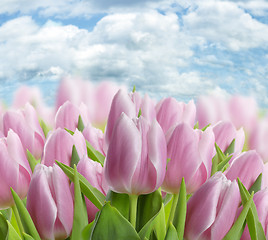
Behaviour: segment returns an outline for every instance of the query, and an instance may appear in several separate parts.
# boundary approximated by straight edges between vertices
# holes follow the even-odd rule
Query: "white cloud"
[[[268,37],[268,26],[260,22],[253,18],[236,4],[236,3],[224,1],[208,0],[210,1],[198,1],[198,8],[183,17],[185,29],[190,35],[202,37],[208,44],[212,44],[220,48],[227,48],[231,50],[236,51],[250,48],[263,47],[268,47],[267,41]]]

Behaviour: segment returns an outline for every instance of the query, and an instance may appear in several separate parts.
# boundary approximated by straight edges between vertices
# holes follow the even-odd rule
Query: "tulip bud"
[[[226,234],[230,229],[234,222],[236,214],[237,209],[239,205],[240,199],[239,189],[237,183],[234,181],[227,180],[225,176],[220,172],[218,172],[199,188],[190,199],[187,204],[187,211],[185,227],[185,239],[190,240],[195,240],[199,239],[206,240],[221,240]]]
[[[19,110],[15,111],[10,110],[5,113],[3,117],[3,126],[5,137],[10,128],[17,133],[20,138],[25,151],[26,152],[27,148],[37,159],[41,157],[43,150],[45,138],[43,131],[38,121],[37,115],[35,109],[28,102],[23,110]]]
[[[44,147],[44,153],[42,159],[42,163],[47,166],[51,166],[55,163],[55,159],[56,160],[70,166],[72,153],[73,145],[75,145],[77,151],[80,158],[82,158],[82,156],[87,154],[87,150],[85,140],[81,132],[77,130],[75,131],[74,135],[72,135],[65,130],[60,128],[59,128],[52,132],[50,133],[49,137],[48,137]]]
[[[169,97],[171,98],[166,98],[162,100],[157,104],[156,109],[157,114],[156,117],[165,134],[171,127],[177,126],[175,125],[182,123],[188,123],[192,128],[194,125],[196,114],[196,109],[195,105],[193,101],[191,101],[187,104],[183,103],[184,102],[179,102],[173,98]]]
[[[36,167],[32,177],[27,198],[27,208],[36,227],[39,234],[42,239],[65,239],[71,234],[73,219],[73,201],[69,185],[69,181],[65,174],[58,166],[54,164],[53,167],[47,167],[39,163]]]
[[[200,130],[195,130],[186,123],[180,123],[174,130],[171,136],[168,141],[167,146],[167,158],[171,160],[167,163],[167,169],[165,179],[162,186],[162,190],[172,193],[178,193],[179,191],[181,180],[184,176],[187,192],[191,193],[195,191],[208,179],[210,175],[212,162],[212,158],[214,154],[214,145],[215,139],[211,127],[207,128],[204,132]]]
[[[121,193],[135,194],[137,195],[150,193],[159,188],[163,181],[165,175],[166,161],[166,143],[164,134],[159,124],[155,120],[150,124],[145,118],[141,117],[132,121],[126,114],[122,113],[114,128],[105,163],[105,177],[109,185],[113,191]]]
[[[15,190],[21,199],[26,197],[31,178],[31,170],[27,159],[21,142],[18,136],[13,130],[9,130],[6,138],[0,138],[0,187],[1,185],[0,192],[0,209],[4,209],[10,207],[13,203],[13,198],[10,189],[11,186]]]

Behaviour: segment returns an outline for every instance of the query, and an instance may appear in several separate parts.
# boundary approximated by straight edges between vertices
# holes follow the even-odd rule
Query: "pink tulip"
[[[243,153],[237,156],[232,162],[229,168],[225,173],[226,177],[231,180],[231,181],[236,179],[239,177],[241,181],[247,189],[249,189],[255,181],[259,175],[261,172],[262,174],[264,164],[260,156],[256,151],[252,150]]]
[[[11,186],[21,198],[25,198],[26,197],[31,178],[31,170],[27,159],[21,142],[17,134],[13,130],[9,130],[6,138],[0,138],[0,187],[1,185],[0,192],[0,209],[4,209],[10,207],[13,203],[13,198],[10,189]]]
[[[244,146],[245,138],[245,134],[243,128],[238,129],[237,131],[235,127],[230,121],[221,121],[219,122],[213,126],[213,131],[215,136],[215,140],[217,144],[223,152],[225,152],[233,140],[234,138],[235,140],[234,151],[233,156],[236,156],[242,152]]]
[[[59,128],[50,134],[45,144],[44,149],[44,153],[42,159],[42,163],[47,166],[53,166],[56,160],[63,163],[69,166],[71,162],[72,150],[74,144],[80,158],[87,154],[87,150],[85,140],[81,132],[77,130],[75,132],[73,136],[65,130],[60,128]]]
[[[199,188],[189,200],[187,206],[187,213],[185,227],[185,240],[221,240],[226,234],[230,229],[235,219],[236,215],[236,211],[239,205],[240,200],[240,196],[238,186],[235,181],[232,182],[226,179],[226,177],[220,172],[218,172]]]
[[[108,187],[104,177],[103,174],[103,170],[102,166],[98,163],[93,161],[87,157],[83,157],[79,162],[77,166],[77,168],[78,172],[84,176],[89,182],[93,187],[97,189],[105,195],[106,195],[108,191]],[[98,208],[90,201],[86,198],[85,198],[87,209],[88,217],[88,221],[91,222],[95,219],[95,215],[98,211]]]
[[[42,239],[65,239],[71,234],[73,219],[73,201],[69,185],[69,180],[61,169],[55,164],[51,167],[47,167],[39,163],[36,167],[31,181],[27,198],[27,208],[30,214],[39,234]]]
[[[156,109],[157,114],[156,116],[157,120],[165,133],[172,127],[173,127],[181,123],[187,123],[191,126],[193,127],[195,122],[196,113],[196,109],[195,105],[193,101],[191,101],[187,104],[186,104],[182,102],[179,102],[175,99],[170,97],[168,98],[163,99],[157,104]]]
[[[66,101],[58,110],[56,114],[55,120],[56,124],[56,128],[66,128],[74,132],[78,125],[78,120],[80,115],[85,126],[89,123],[89,115],[87,106],[85,104],[81,103],[79,107],[78,107],[74,104],[68,101]]]
[[[10,110],[5,113],[3,117],[3,128],[5,136],[10,129],[17,133],[20,138],[26,153],[27,148],[37,159],[41,157],[43,150],[45,138],[44,135],[43,130],[41,129],[35,109],[28,103],[24,106],[24,109],[15,111]]]
[[[150,125],[146,119],[141,116],[140,118],[132,120],[124,113],[122,113],[114,128],[105,163],[105,177],[109,185],[113,191],[121,193],[136,194],[136,195],[149,193],[154,191],[159,188],[163,181],[165,175],[166,161],[166,143],[164,133],[155,119]]]
[[[255,203],[258,215],[260,221],[267,239],[268,239],[268,188],[266,188],[262,190],[255,193],[253,199],[254,203]],[[247,224],[240,240],[250,240],[251,238],[249,232]],[[238,212],[242,211],[242,208],[238,209],[241,210]]]
[[[101,130],[94,127],[90,124],[88,124],[84,129],[82,133],[85,138],[93,147],[95,149],[104,155],[106,155],[104,151],[104,135],[102,131]]]
[[[214,144],[215,140],[213,132],[211,127],[207,128],[204,132],[200,130],[195,130],[186,123],[180,123],[174,130],[167,144],[167,158],[171,160],[167,163],[167,169],[165,179],[162,186],[162,190],[172,193],[178,193],[179,191],[181,180],[184,176],[188,194],[195,191],[208,179],[210,175],[212,162],[212,158],[214,154]]]
[[[266,188],[267,187],[268,189],[268,163],[265,163],[263,167],[262,182],[262,189]]]

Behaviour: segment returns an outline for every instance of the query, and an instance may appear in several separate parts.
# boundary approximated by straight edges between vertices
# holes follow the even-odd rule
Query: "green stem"
[[[135,229],[136,227],[136,221],[137,205],[138,195],[129,195],[130,204],[129,207],[129,218],[130,222]]]
[[[171,209],[168,220],[168,226],[171,221],[172,224],[174,217],[174,216],[176,209],[179,196],[179,194],[173,194],[172,206]]]
[[[13,205],[12,208],[14,214],[19,230],[21,236],[23,236],[24,229],[19,215],[16,205]]]

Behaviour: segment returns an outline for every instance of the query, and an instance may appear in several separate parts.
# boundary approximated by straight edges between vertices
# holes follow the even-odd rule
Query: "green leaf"
[[[199,123],[198,120],[194,126],[194,129],[199,129]]]
[[[37,160],[35,158],[27,148],[27,157],[30,167],[32,171],[33,172],[34,172],[35,166],[40,163],[40,160],[41,159]]]
[[[251,238],[251,239],[256,240],[265,240],[265,234],[263,229],[260,223],[258,216],[257,210],[255,205],[253,201],[247,215],[246,220]],[[242,183],[238,177],[238,180],[237,180],[241,196],[243,207],[248,200],[250,195],[250,194]],[[251,193],[254,194],[254,192]]]
[[[212,124],[209,124],[207,125],[200,130],[204,131]]]
[[[0,210],[0,214],[1,212],[5,218],[5,219],[10,221],[11,220],[12,212],[11,208],[7,208],[9,209]]]
[[[75,164],[74,166],[74,216],[72,232],[71,236],[71,240],[81,239],[82,237],[82,232],[85,227],[88,223],[88,219],[86,205],[81,193],[78,175],[77,169]]]
[[[82,119],[80,115],[79,114],[78,123],[77,129],[82,132],[83,131],[85,127]]]
[[[105,196],[97,189],[92,186],[87,180],[86,178],[79,173],[78,172],[79,181],[81,190],[84,195],[99,209],[101,209],[104,204],[105,200]],[[59,162],[56,159],[56,162],[58,165],[64,172],[67,175],[71,181],[74,181],[74,169],[64,164]]]
[[[187,195],[185,181],[183,177],[181,183],[180,188],[179,197],[175,213],[173,221],[173,223],[177,231],[179,240],[183,240],[184,231],[185,225],[186,216],[187,204]]]
[[[78,153],[74,144],[72,148],[72,153],[70,166],[73,168],[75,164],[76,166],[80,160]]]
[[[42,119],[39,121],[39,123],[42,129],[45,136],[46,138],[48,134],[48,133],[50,130],[50,129]]]
[[[164,240],[166,232],[165,214],[164,204],[162,202],[162,206],[160,211],[158,215],[155,217],[154,222],[153,220],[154,225],[153,229],[157,240]]]
[[[104,164],[105,156],[102,155],[99,151],[95,150],[91,144],[86,140],[87,151],[88,157],[94,161],[98,162],[103,166]]]
[[[17,232],[9,221],[7,221],[8,225],[9,231],[8,239],[11,240],[22,240],[18,233]]]
[[[217,171],[223,171],[227,169],[227,166],[229,166],[229,162],[232,157],[233,156],[229,156],[227,157],[219,163],[217,167]]]
[[[225,236],[223,239],[224,240],[240,240],[242,234],[244,230],[246,217],[250,208],[252,203],[253,203],[253,194],[251,194],[249,199],[243,207],[243,209],[240,214],[236,221],[233,225],[231,229],[229,231]]]
[[[133,94],[136,90],[136,86],[134,85],[132,90]]]
[[[29,235],[25,233],[23,233],[24,240],[36,240],[33,238]]]
[[[251,187],[250,187],[249,191],[250,195],[253,191],[255,193],[257,192],[261,189],[262,181],[262,172],[257,178]]]
[[[218,164],[218,157],[216,153],[215,155],[212,159],[211,175],[212,176],[217,172]]]
[[[172,205],[172,201],[173,203],[172,199],[173,195],[171,193],[169,197],[168,195],[169,202],[168,200],[164,205],[165,217],[165,222],[167,226],[167,224],[170,213]],[[171,199],[170,197],[171,195]]]
[[[137,215],[136,228],[139,233],[139,235],[143,240],[146,236],[148,239],[153,228],[153,221],[160,212],[160,211],[162,207],[162,198],[160,190],[158,190],[154,192],[149,194],[144,195],[140,195],[138,199],[137,210]]]
[[[15,204],[17,208],[22,224],[25,231],[25,233],[29,234],[30,235],[36,240],[41,240],[39,235],[37,231],[29,213],[24,205],[22,200],[19,197],[15,191],[11,188],[11,190]]]
[[[64,128],[69,134],[74,135],[74,132],[66,128]]]
[[[139,109],[138,115],[138,119],[142,114],[142,113],[141,109]]]
[[[106,199],[106,201],[109,201],[112,206],[117,208],[118,212],[119,211],[127,220],[129,216],[129,195],[127,194],[117,193],[110,190],[107,194]]]
[[[95,220],[95,222],[91,236],[91,240],[111,239],[122,240],[138,240],[140,239],[138,234],[128,220],[121,215],[119,211],[108,202],[107,202],[100,211],[100,215],[99,213],[98,216]]]
[[[92,235],[93,227],[95,223],[93,220],[91,223],[90,223],[83,229],[82,234],[82,240],[86,240],[90,239],[91,233]]]
[[[225,151],[224,154],[226,155],[230,155],[234,153],[235,144],[235,140],[234,138],[228,147]]]
[[[3,240],[7,240],[8,238],[8,231],[9,231],[7,222],[6,218],[1,214],[3,213],[0,213],[0,239]]]
[[[166,240],[179,240],[176,229],[170,221],[168,229],[165,239]]]

